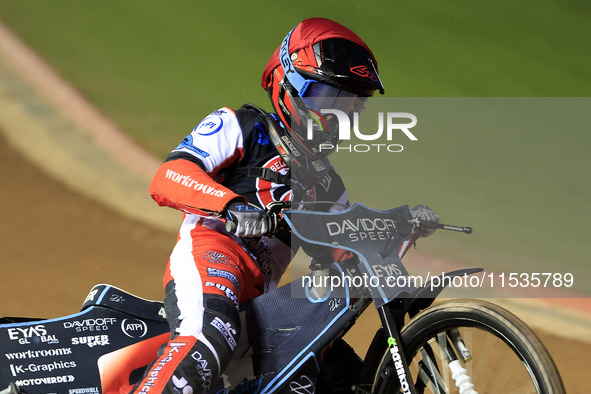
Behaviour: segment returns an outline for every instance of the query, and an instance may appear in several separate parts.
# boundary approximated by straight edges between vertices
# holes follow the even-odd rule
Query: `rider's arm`
[[[221,171],[243,157],[243,141],[242,130],[233,111],[227,107],[210,113],[171,153],[157,171],[148,190],[152,197],[159,205],[171,207],[189,213],[202,214],[212,212],[222,212],[231,200],[245,200],[218,181]]]
[[[153,199],[161,206],[168,206],[189,213],[202,214],[206,212],[222,212],[229,202],[241,197],[229,189],[213,180],[209,174],[193,162],[185,159],[175,159],[163,163],[158,170],[149,188],[149,192]]]

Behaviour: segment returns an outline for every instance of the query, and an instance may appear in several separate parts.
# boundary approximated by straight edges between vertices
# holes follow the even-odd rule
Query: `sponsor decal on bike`
[[[44,325],[34,325],[36,326],[22,327],[16,327],[7,329],[9,340],[14,341],[18,341],[19,344],[44,343],[51,344],[56,344],[60,342],[55,335],[49,335]]]
[[[237,333],[236,329],[233,327],[231,323],[227,322],[226,323],[221,319],[216,316],[210,324],[216,328],[224,337],[226,341],[230,347],[233,352],[236,346],[236,341],[234,337]]]
[[[160,373],[170,361],[172,361],[179,352],[182,347],[186,346],[186,343],[182,342],[172,342],[167,345],[169,350],[166,357],[160,357],[155,366],[154,365],[148,375],[144,381],[140,391],[141,393],[149,392],[151,388],[157,384],[159,375]]]
[[[225,294],[236,306],[238,309],[239,301],[238,303],[238,298],[234,292],[234,291],[229,288],[228,287],[221,284],[216,283],[212,282],[205,282],[205,286],[211,287],[215,287],[225,293]]]
[[[94,301],[94,298],[98,292],[98,289],[94,289],[90,291],[90,292],[84,301],[84,303],[88,302],[89,301]]]
[[[144,321],[137,319],[126,319],[128,318],[122,320],[121,325],[122,332],[127,336],[131,338],[140,338],[144,337],[147,333],[148,328],[146,323]]]
[[[385,277],[398,276],[402,275],[402,271],[401,270],[398,266],[397,264],[392,264],[384,265],[376,264],[371,266],[374,271],[376,276],[379,277]]]
[[[393,238],[393,233],[396,228],[395,220],[383,218],[358,218],[354,220],[346,219],[339,221],[335,221],[326,223],[326,228],[330,236],[343,235],[347,235],[352,242],[355,242],[365,240],[387,240]]]
[[[91,394],[100,393],[99,388],[97,387],[89,387],[85,388],[81,388],[69,389],[68,394]]]
[[[44,325],[35,325],[37,326],[8,328],[7,333],[8,331],[9,339],[12,340],[29,339],[35,336],[40,337],[38,336],[43,336],[47,335],[47,331]]]
[[[18,380],[15,381],[15,383],[18,387],[37,386],[45,385],[50,384],[69,383],[75,381],[75,377],[72,375],[65,375],[61,376],[56,376],[37,378]]]
[[[47,364],[35,364],[33,363],[25,365],[10,364],[10,369],[12,376],[16,377],[19,374],[28,373],[46,372],[50,372],[61,369],[67,369],[76,367],[76,361],[57,361]]]
[[[290,391],[297,394],[315,394],[315,386],[311,379],[307,375],[303,375],[298,379],[290,382]]]
[[[125,298],[122,295],[118,294],[112,294],[109,298],[110,301],[113,302],[117,303],[121,303],[121,304],[125,302]]]
[[[76,337],[71,338],[72,345],[87,345],[88,347],[103,346],[110,345],[109,339],[108,335],[94,335],[96,336]]]
[[[329,302],[329,310],[332,312],[338,309],[341,305],[341,299],[331,299]]]
[[[17,360],[32,359],[46,357],[53,357],[71,355],[73,350],[70,348],[54,348],[56,349],[38,350],[30,350],[18,352],[10,353],[4,353],[8,360]]]
[[[234,284],[239,291],[240,287],[239,282],[236,276],[228,271],[216,269],[215,268],[207,267],[207,270],[208,276],[213,277],[219,277],[227,280]]]
[[[76,332],[97,331],[106,331],[117,322],[117,318],[111,318],[107,317],[107,318],[88,319],[80,321],[68,321],[63,323],[64,328],[69,329],[75,329]]]
[[[158,312],[158,315],[164,318],[165,320],[167,316],[166,313],[165,308],[163,307],[161,307]]]
[[[205,390],[209,389],[213,375],[211,371],[208,367],[208,363],[197,350],[190,356],[197,362],[196,369],[198,374],[202,382],[201,387]]]
[[[401,389],[404,394],[410,394],[410,387],[408,383],[404,367],[399,350],[395,338],[388,338],[388,343],[390,347],[390,350],[396,371],[400,384]]]

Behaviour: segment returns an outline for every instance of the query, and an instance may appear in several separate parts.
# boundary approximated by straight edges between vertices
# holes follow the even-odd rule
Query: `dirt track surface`
[[[4,275],[0,291],[0,316],[56,317],[77,312],[91,287],[98,283],[109,283],[146,298],[158,299],[162,297],[161,274],[176,237],[175,231],[152,226],[110,205],[104,205],[88,195],[110,194],[100,183],[96,184],[94,194],[74,189],[75,182],[56,178],[59,171],[48,170],[53,151],[46,151],[33,162],[23,155],[23,144],[16,147],[8,141],[0,129],[0,179],[3,183],[0,198],[0,253]],[[591,346],[588,341],[580,342],[536,330],[552,354],[561,372],[569,393],[588,393],[585,375],[591,362]],[[377,326],[375,312],[354,327],[348,338],[360,353],[364,352]],[[38,148],[34,139],[30,138],[30,149]]]
[[[158,299],[162,298],[161,274],[176,237],[174,233],[151,228],[136,221],[122,217],[119,213],[79,194],[46,174],[36,166],[24,159],[21,154],[8,144],[4,136],[0,134],[0,178],[3,184],[0,199],[0,248],[2,257],[3,279],[0,294],[2,301],[0,315],[19,315],[24,314],[42,317],[53,317],[77,312],[90,288],[96,283],[108,283],[149,298]]]

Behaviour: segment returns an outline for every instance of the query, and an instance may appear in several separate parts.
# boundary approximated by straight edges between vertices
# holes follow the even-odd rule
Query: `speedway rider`
[[[268,62],[262,77],[262,86],[269,94],[275,113],[271,115],[254,106],[244,106],[237,110],[222,108],[211,113],[171,152],[154,177],[149,192],[157,204],[181,210],[184,214],[177,243],[171,255],[164,275],[165,307],[172,334],[167,345],[161,348],[158,356],[133,392],[197,393],[206,390],[228,365],[239,336],[240,325],[238,305],[276,287],[296,251],[288,233],[267,238],[269,219],[262,209],[271,201],[334,201],[313,209],[336,210],[348,204],[347,191],[326,157],[331,152],[319,146],[338,146],[338,136],[330,118],[320,114],[320,108],[335,108],[349,114],[361,109],[366,98],[384,89],[378,76],[377,62],[368,46],[351,30],[329,19],[313,18],[302,21],[290,32]],[[220,217],[236,222],[236,228],[229,232]],[[313,126],[313,138],[309,140],[306,131],[310,119]],[[437,220],[431,210],[417,210],[432,220]]]

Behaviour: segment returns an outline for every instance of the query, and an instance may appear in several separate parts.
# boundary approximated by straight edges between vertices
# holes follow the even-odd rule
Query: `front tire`
[[[458,346],[454,346],[451,333],[460,333],[460,337],[466,346],[471,358],[460,362],[474,386],[474,390],[479,393],[532,393],[553,394],[566,393],[556,366],[545,347],[530,329],[520,320],[508,311],[494,304],[479,300],[451,300],[426,309],[413,318],[401,331],[401,339],[407,359],[410,364],[411,377],[419,393],[463,393],[472,391],[461,391],[456,386],[445,349],[454,349],[454,353],[462,359]],[[372,393],[399,393],[398,380],[395,374],[390,352],[386,350],[374,379]]]

